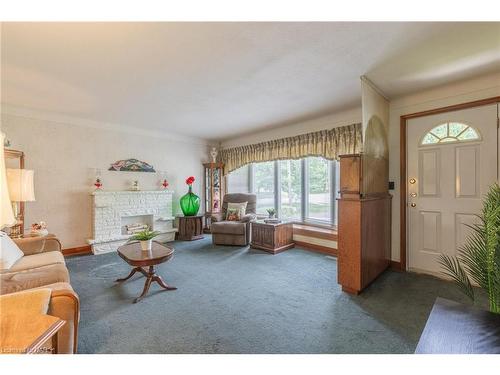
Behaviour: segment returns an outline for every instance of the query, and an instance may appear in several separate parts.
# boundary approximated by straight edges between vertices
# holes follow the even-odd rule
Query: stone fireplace
[[[93,238],[88,240],[94,254],[100,254],[115,251],[129,239],[131,235],[126,232],[128,227],[136,227],[140,224],[147,224],[153,230],[161,232],[156,240],[163,241],[173,241],[177,229],[173,228],[174,218],[172,214],[172,191],[96,191],[91,194],[92,198],[92,228]]]

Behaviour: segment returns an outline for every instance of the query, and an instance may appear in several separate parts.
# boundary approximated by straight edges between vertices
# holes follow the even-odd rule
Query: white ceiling
[[[359,76],[365,74],[390,98],[449,82],[500,70],[500,23],[333,23],[3,23],[1,35],[1,83],[3,103],[98,121],[213,140],[230,138],[238,135],[332,112],[360,104]]]

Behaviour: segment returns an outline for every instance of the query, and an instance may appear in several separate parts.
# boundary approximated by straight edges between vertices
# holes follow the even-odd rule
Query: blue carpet
[[[351,296],[342,292],[337,282],[337,264],[334,258],[296,248],[274,256],[260,251],[246,248],[213,246],[209,236],[199,241],[174,243],[175,257],[169,262],[158,267],[157,271],[167,283],[179,288],[175,291],[165,291],[153,282],[149,295],[136,305],[131,301],[142,292],[144,277],[138,274],[124,283],[118,284],[113,280],[127,275],[131,268],[115,253],[70,257],[67,261],[73,286],[81,300],[81,316],[78,353],[413,353],[436,296],[463,302],[467,302],[453,284],[430,277],[408,273],[386,272],[360,296]]]

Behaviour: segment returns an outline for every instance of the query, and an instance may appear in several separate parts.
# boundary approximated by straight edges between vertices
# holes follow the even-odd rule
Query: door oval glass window
[[[469,125],[457,122],[448,122],[437,126],[425,134],[421,141],[420,145],[433,145],[441,143],[461,142],[468,141],[476,141],[481,139],[478,131]]]

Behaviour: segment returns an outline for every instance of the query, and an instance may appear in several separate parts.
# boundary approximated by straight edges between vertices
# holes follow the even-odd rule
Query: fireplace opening
[[[146,229],[152,230],[153,226],[153,215],[139,215],[135,216],[129,216],[121,217],[121,235],[132,235],[138,232],[142,231]]]

